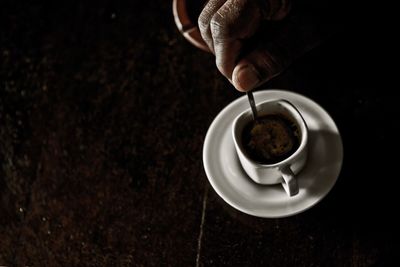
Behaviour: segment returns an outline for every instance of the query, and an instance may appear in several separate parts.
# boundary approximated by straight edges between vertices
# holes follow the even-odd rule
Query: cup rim
[[[258,103],[256,107],[259,106],[264,105],[268,103],[280,103],[288,107],[290,112],[297,117],[295,119],[300,129],[301,133],[301,138],[299,147],[288,157],[281,161],[271,164],[264,164],[256,161],[249,157],[243,150],[242,144],[238,141],[238,137],[236,134],[236,130],[239,120],[247,114],[251,117],[252,113],[251,108],[247,109],[238,115],[235,119],[233,123],[232,132],[234,142],[236,147],[239,148],[240,152],[245,159],[255,167],[268,168],[279,167],[286,164],[295,158],[305,149],[308,142],[308,127],[303,117],[297,108],[289,101],[285,99],[278,98],[276,99],[272,99],[268,100]]]

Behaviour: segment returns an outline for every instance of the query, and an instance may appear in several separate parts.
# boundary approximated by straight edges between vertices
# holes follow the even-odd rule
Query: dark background
[[[357,9],[351,21],[340,21],[345,29],[299,60],[283,75],[272,82],[269,87],[295,91],[311,98],[323,106],[333,117],[341,132],[344,145],[344,164],[338,182],[328,196],[317,206],[299,215],[282,219],[260,219],[240,213],[223,202],[209,185],[202,163],[202,147],[207,128],[220,110],[241,95],[218,73],[212,56],[195,48],[185,40],[175,27],[170,1],[123,1],[116,3],[106,0],[83,2],[1,1],[0,9],[0,265],[17,266],[343,266],[391,266],[396,258],[398,226],[397,156],[399,135],[398,104],[395,95],[398,85],[388,79],[396,77],[384,61],[395,61],[384,31],[377,21],[377,9]]]

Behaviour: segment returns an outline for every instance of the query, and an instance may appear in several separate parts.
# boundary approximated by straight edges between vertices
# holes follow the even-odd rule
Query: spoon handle
[[[255,102],[253,94],[251,91],[249,91],[245,94],[247,94],[250,105],[252,112],[254,121],[255,120],[257,120],[258,115]]]

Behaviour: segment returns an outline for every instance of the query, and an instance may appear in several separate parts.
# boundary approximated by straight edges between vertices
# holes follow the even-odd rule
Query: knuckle
[[[221,73],[225,76],[228,77],[228,72],[226,68],[226,63],[222,60],[220,59],[222,58],[217,57],[216,60],[216,66],[220,73]]]
[[[211,19],[210,24],[210,28],[214,39],[221,40],[223,40],[227,38],[227,34],[229,31],[229,26],[227,23],[227,21],[222,14],[218,12],[216,13],[215,13]]]
[[[208,12],[207,12],[203,10],[201,14],[199,16],[198,21],[198,25],[200,29],[200,31],[204,31],[207,30],[209,23],[210,20]]]
[[[221,73],[224,68],[224,65],[222,61],[217,58],[215,63],[217,68],[219,69],[217,70],[220,70]]]

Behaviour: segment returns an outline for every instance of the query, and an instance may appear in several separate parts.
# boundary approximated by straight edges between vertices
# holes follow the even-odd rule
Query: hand
[[[279,21],[287,17],[291,8],[290,0],[209,0],[200,15],[198,22],[202,37],[216,57],[216,65],[220,72],[240,91],[247,91],[253,89],[282,72],[301,52],[306,50],[307,42],[296,40],[301,36],[294,28],[304,29],[294,23],[273,22]],[[279,25],[277,29],[266,28],[260,27],[265,24]],[[293,41],[299,45],[293,48]]]

